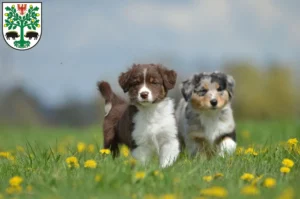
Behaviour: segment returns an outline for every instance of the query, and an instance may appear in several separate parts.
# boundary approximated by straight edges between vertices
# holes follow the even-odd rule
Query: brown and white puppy
[[[235,84],[234,79],[229,75],[218,72],[214,72],[212,73],[203,73],[197,74],[182,83],[181,90],[183,96],[176,111],[176,116],[178,123],[179,132],[184,141],[190,155],[196,155],[198,152],[210,156],[217,152],[220,156],[224,156],[226,153],[230,154],[234,152],[236,147],[236,141],[235,124],[231,107],[231,101]]]
[[[114,94],[107,82],[101,82],[98,84],[100,92],[105,99],[106,115],[104,121],[104,147],[112,150],[114,155],[118,154],[118,144],[122,143],[128,145],[132,150],[132,156],[144,163],[148,162],[155,151],[159,156],[161,167],[166,167],[171,165],[176,159],[179,153],[179,142],[177,136],[177,130],[174,112],[174,101],[167,97],[168,90],[172,89],[176,82],[177,75],[175,71],[169,70],[161,65],[151,64],[135,64],[126,72],[122,73],[119,77],[119,83],[125,93],[128,93],[130,100],[129,104]]]

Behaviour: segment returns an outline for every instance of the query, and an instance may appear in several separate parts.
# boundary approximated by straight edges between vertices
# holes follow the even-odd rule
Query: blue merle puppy
[[[235,85],[235,81],[232,76],[217,71],[212,73],[202,73],[193,75],[190,79],[182,82],[181,87],[181,92],[183,97],[180,101],[176,111],[176,117],[180,135],[184,142],[189,154],[193,156],[199,153],[209,158],[213,155],[217,154],[223,157],[226,154],[232,154],[236,148],[236,140],[235,125],[231,105],[232,98]]]

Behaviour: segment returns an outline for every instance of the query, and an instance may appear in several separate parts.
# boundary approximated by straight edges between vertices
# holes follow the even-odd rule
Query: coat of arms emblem
[[[13,3],[9,2],[3,2],[2,5],[3,23],[2,21],[3,36],[7,44],[13,48],[19,50],[26,50],[31,48],[35,46],[39,41],[41,37],[42,31],[42,3],[31,3],[17,2]]]

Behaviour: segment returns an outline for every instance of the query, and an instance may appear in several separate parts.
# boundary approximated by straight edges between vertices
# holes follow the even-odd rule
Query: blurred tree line
[[[260,69],[248,63],[237,63],[233,64],[229,64],[225,67],[225,71],[233,76],[236,81],[236,86],[235,97],[233,105],[236,116],[240,119],[255,119],[259,120],[264,119],[292,119],[300,116],[300,110],[296,102],[300,100],[298,88],[299,81],[291,68],[275,63],[264,69]]]
[[[300,109],[296,102],[300,102],[299,82],[299,78],[293,69],[277,63],[272,63],[269,67],[263,68],[259,68],[248,62],[233,62],[224,64],[223,71],[233,76],[236,81],[236,87],[233,105],[235,116],[237,120],[256,120],[279,119],[294,119],[300,117]],[[96,98],[86,102],[80,102],[73,98],[67,102],[56,107],[48,107],[42,104],[38,99],[20,86],[16,86],[5,92],[0,92],[0,124],[9,125],[40,125],[55,126],[59,125],[68,126],[85,126],[99,124],[103,121],[104,111],[103,101],[95,88]],[[173,90],[168,94],[173,97],[177,103],[181,97],[181,94],[178,88]],[[178,84],[187,77],[179,76],[177,83]]]

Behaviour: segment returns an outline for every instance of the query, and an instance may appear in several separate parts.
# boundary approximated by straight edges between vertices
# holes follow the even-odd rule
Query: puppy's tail
[[[103,98],[105,99],[106,103],[108,102],[112,102],[113,100],[114,94],[109,83],[104,81],[99,82],[97,83],[98,87],[98,89],[100,92]]]
[[[102,96],[105,100],[105,108],[104,106],[105,112],[105,116],[107,116],[112,108],[116,105],[126,103],[126,101],[122,99],[122,98],[118,96],[113,92],[109,83],[104,81],[102,81],[97,83],[98,89],[100,92]]]

